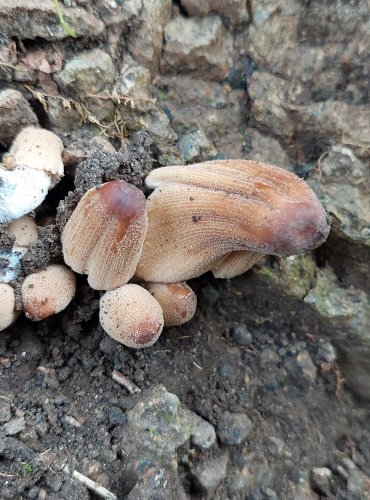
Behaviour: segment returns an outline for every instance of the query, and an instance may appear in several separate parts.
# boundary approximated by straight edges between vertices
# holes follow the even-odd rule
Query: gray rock
[[[192,468],[192,472],[198,481],[201,487],[205,489],[207,492],[211,492],[213,490],[226,478],[228,459],[227,455],[221,455],[219,456],[210,458],[197,464]]]
[[[221,19],[217,16],[213,15],[206,18],[186,18],[179,16],[172,19],[165,27],[164,33],[165,43],[163,57],[161,64],[161,68],[163,72],[177,71],[176,73],[182,72],[191,73],[203,77],[207,80],[220,80],[225,77],[232,66],[232,39],[229,33],[225,31]]]
[[[128,49],[130,53],[136,61],[146,66],[150,71],[153,77],[157,74],[160,57],[162,52],[163,36],[163,28],[165,24],[169,22],[171,15],[171,0],[159,0],[154,2],[151,0],[142,0],[142,7],[140,19],[141,24],[139,26],[128,39]]]
[[[247,22],[249,21],[249,15],[247,9],[245,0],[202,0],[201,2],[198,0],[181,0],[181,4],[189,16],[202,17],[207,16],[211,13],[216,13],[226,18],[231,24],[235,25]]]
[[[368,381],[370,370],[370,334],[368,326],[370,322],[370,298],[364,291],[353,288],[345,288],[340,286],[334,273],[330,268],[326,267],[317,271],[317,285],[305,296],[304,301],[316,310],[326,323],[332,333],[332,341],[341,352],[343,357],[343,371],[347,382],[353,390],[364,397],[370,398],[370,387]]]
[[[129,500],[141,500],[146,498],[166,500],[171,500],[175,498],[179,500],[184,500],[188,498],[180,484],[175,472],[158,467],[153,467],[140,474],[141,478],[139,482],[134,486],[126,498]]]
[[[0,399],[0,424],[7,422],[11,419],[11,410],[10,405],[7,401]]]
[[[203,420],[199,424],[194,430],[191,437],[191,441],[193,445],[200,449],[209,449],[215,444],[216,440],[216,433],[214,427],[209,423]]]
[[[213,441],[211,425],[182,405],[176,395],[168,392],[163,386],[157,385],[142,395],[134,408],[127,413],[127,434],[129,441],[126,446],[127,450],[132,445],[137,452],[139,442],[146,453],[153,454],[157,461],[172,462],[178,447],[186,443],[193,436],[201,448],[207,448]]]
[[[316,367],[313,362],[308,351],[305,350],[297,354],[297,363],[298,365],[301,369],[304,377],[311,383],[313,383],[316,379],[317,371]]]
[[[6,435],[11,436],[15,435],[21,432],[25,427],[25,422],[24,417],[19,417],[13,419],[9,421],[3,425],[3,429]]]
[[[178,143],[178,148],[181,154],[187,162],[193,162],[193,163],[207,159],[209,156],[213,156],[217,154],[217,152],[210,141],[208,139],[202,129],[198,129],[198,130],[192,133],[184,134],[180,139]]]
[[[239,345],[244,346],[249,346],[251,345],[253,340],[252,335],[244,325],[240,325],[232,329],[232,337]]]
[[[330,492],[330,486],[332,475],[331,470],[326,467],[314,467],[311,472],[311,480],[314,490],[321,494],[328,496]]]
[[[38,125],[38,120],[30,105],[20,92],[10,89],[0,91],[0,142],[4,147],[8,146],[23,127],[30,125]]]
[[[319,196],[326,209],[333,217],[332,231],[340,237],[352,241],[357,244],[363,244],[370,247],[370,179],[368,161],[358,158],[353,147],[340,144],[332,147],[320,161],[320,167],[308,181],[311,186]]]
[[[47,0],[0,0],[0,17],[2,21],[2,35],[10,38],[29,39],[33,39],[40,37],[50,41],[57,40],[61,40],[70,36],[63,27],[58,18],[54,3]],[[104,24],[89,11],[83,8],[77,7],[66,8],[61,1],[59,5],[64,19],[67,25],[75,32],[77,36],[98,36],[104,31]]]
[[[105,52],[100,49],[94,49],[89,51],[78,54],[67,62],[62,70],[55,78],[58,84],[72,94],[82,97],[90,94],[100,94],[105,91],[110,90],[115,77],[115,66],[110,56]]]
[[[239,445],[243,443],[247,438],[252,428],[252,423],[250,419],[243,413],[235,413],[225,412],[221,417],[216,429],[217,435],[222,443],[229,445]]]
[[[274,165],[292,171],[293,167],[286,152],[279,142],[278,140],[268,135],[263,134],[256,129],[247,128],[243,139],[244,151],[243,158]]]

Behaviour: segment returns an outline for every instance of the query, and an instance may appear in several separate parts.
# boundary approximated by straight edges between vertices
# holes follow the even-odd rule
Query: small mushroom
[[[163,311],[164,322],[164,326],[179,326],[191,320],[196,312],[197,300],[195,293],[186,283],[182,282],[180,283],[146,283],[143,285],[159,303]]]
[[[146,179],[146,185],[154,190],[147,200],[147,206],[149,225],[140,260],[136,272],[136,278],[150,282],[177,282],[196,277],[213,269],[216,276],[229,277],[245,271],[258,260],[258,255],[268,254],[286,256],[313,249],[325,241],[330,228],[326,213],[315,194],[307,184],[292,173],[278,167],[245,160],[219,160],[194,165],[163,167],[152,171]]]
[[[8,284],[4,283],[0,283],[0,331],[4,330],[14,322],[19,314],[15,310],[15,293],[13,288]]]
[[[58,182],[63,174],[63,166],[61,154],[63,149],[62,141],[52,132],[39,128],[27,127],[19,133],[0,167],[0,224],[5,224],[19,218],[37,208],[43,201],[49,189]]]
[[[22,271],[21,265],[22,259],[29,247],[37,242],[38,233],[36,224],[33,218],[29,216],[24,216],[12,222],[6,229],[7,234],[15,238],[15,242],[12,248],[0,250],[0,259],[1,263],[0,270],[0,282],[8,283],[16,279],[21,275]]]
[[[128,282],[132,277],[139,259],[147,229],[146,201],[142,192],[138,188],[120,180],[104,183],[99,187],[90,189],[82,198],[65,226],[61,237],[63,249],[64,260],[75,272],[88,275],[88,281],[91,287],[98,290],[112,290]]]
[[[101,325],[106,332],[117,341],[129,347],[136,348],[142,348],[150,346],[156,342],[160,335],[164,325],[163,312],[161,307],[157,300],[144,288],[136,284],[127,284],[113,290],[107,292],[100,298],[100,311],[99,316]]]
[[[21,290],[24,311],[26,316],[33,321],[38,321],[60,312],[65,309],[74,297],[76,290],[76,278],[73,272],[64,265],[57,264],[53,264],[40,271],[28,275],[23,282]]]

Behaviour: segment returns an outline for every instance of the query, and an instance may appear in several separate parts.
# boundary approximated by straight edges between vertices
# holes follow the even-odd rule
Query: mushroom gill
[[[319,200],[309,186],[295,175],[281,168],[246,160],[217,160],[194,165],[165,167],[152,171],[146,179],[146,185],[154,190],[147,200],[149,227],[135,276],[145,281],[172,282],[188,280],[212,269],[218,277],[230,277],[245,271],[258,260],[258,254],[268,254],[285,256],[303,252],[316,247],[325,241],[329,231],[329,225],[326,213]]]

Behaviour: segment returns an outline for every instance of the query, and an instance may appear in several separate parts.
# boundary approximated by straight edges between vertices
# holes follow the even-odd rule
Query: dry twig
[[[141,389],[135,384],[124,376],[123,374],[116,370],[115,369],[112,373],[112,378],[117,382],[122,385],[132,394],[141,392]]]

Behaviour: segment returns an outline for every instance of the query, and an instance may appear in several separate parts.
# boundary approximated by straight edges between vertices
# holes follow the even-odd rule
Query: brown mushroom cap
[[[73,272],[64,265],[53,264],[40,271],[31,274],[26,277],[22,285],[21,290],[22,298],[25,314],[28,318],[37,321],[42,320],[65,309],[74,297],[76,289],[76,278]]]
[[[137,188],[125,182],[119,180],[106,183],[99,187],[90,189],[82,198],[65,227],[62,234],[63,253],[65,262],[76,272],[83,274],[88,274],[88,281],[91,287],[98,290],[111,290],[128,282],[134,274],[141,252],[147,229],[146,200],[142,192]]]
[[[164,322],[164,326],[179,326],[191,320],[196,312],[197,300],[195,293],[186,283],[182,282],[180,283],[147,283],[143,285],[159,303],[163,311]]]
[[[145,181],[149,188],[156,188],[147,201],[149,227],[136,273],[137,278],[144,281],[165,282],[183,281],[197,276],[220,265],[220,259],[234,252],[245,251],[255,253],[278,255],[291,255],[314,248],[324,242],[330,230],[325,210],[309,186],[295,175],[281,168],[245,160],[219,160],[194,165],[159,168],[151,172]]]
[[[18,315],[15,309],[15,293],[13,287],[8,284],[4,283],[0,283],[0,332],[12,324],[16,319]]]
[[[15,245],[18,247],[22,247],[27,248],[36,243],[38,237],[37,226],[35,221],[33,217],[28,216],[24,216],[10,223],[7,229],[8,234],[15,237]]]
[[[136,284],[127,284],[116,289],[105,293],[100,300],[100,311],[99,316],[101,325],[106,332],[117,341],[129,347],[138,348],[142,348],[150,346],[156,342],[162,331],[164,322],[163,317],[163,313],[160,305],[147,290]]]

